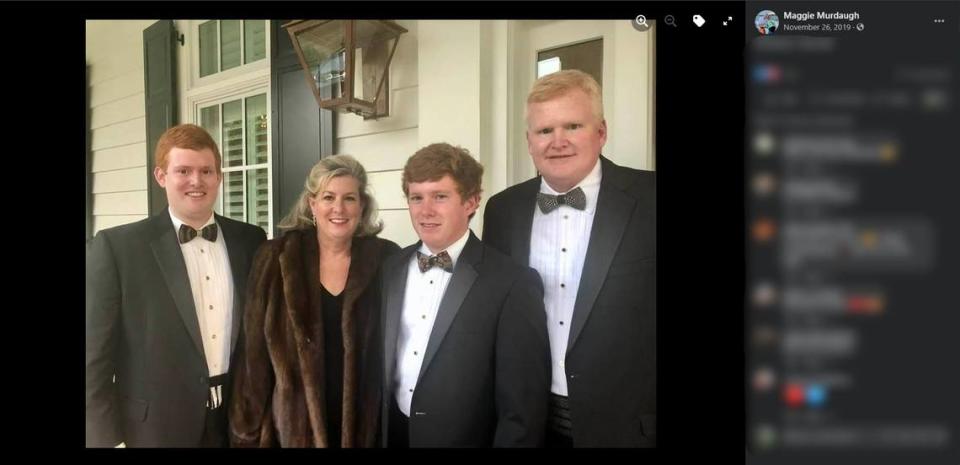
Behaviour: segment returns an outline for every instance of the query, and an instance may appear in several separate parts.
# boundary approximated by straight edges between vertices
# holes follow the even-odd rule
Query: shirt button
[[[561,288],[565,288],[565,284],[563,283],[561,283],[560,286]]]
[[[426,319],[426,315],[422,315],[422,319]]]
[[[560,325],[564,325],[564,322],[562,321],[559,322]]]
[[[560,249],[563,251],[561,252],[565,252],[568,250],[565,248]]]
[[[213,307],[212,305],[211,305],[209,305],[209,309],[211,309],[212,311]]]
[[[432,284],[433,284],[433,280],[430,280],[429,283]]]
[[[204,249],[201,248],[200,251],[202,253],[204,253]]]
[[[216,339],[216,334],[213,334],[212,337],[212,339]]]
[[[208,276],[206,276],[206,280],[209,281],[210,279],[210,277]]]
[[[568,219],[568,215],[564,215],[563,218],[564,219]]]
[[[413,389],[411,389],[407,390],[411,393],[413,392]]]
[[[418,351],[414,351],[413,353],[415,356],[418,355]]]

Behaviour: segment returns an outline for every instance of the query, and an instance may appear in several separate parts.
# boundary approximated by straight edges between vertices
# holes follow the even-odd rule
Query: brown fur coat
[[[288,232],[280,238],[268,241],[258,251],[249,277],[241,340],[237,350],[229,415],[230,437],[232,446],[263,447],[327,447],[332,442],[339,442],[342,447],[372,447],[376,446],[380,401],[379,269],[383,259],[400,248],[392,242],[374,237],[354,238],[351,251],[351,262],[342,301],[341,325],[344,354],[342,438],[329,438],[326,431],[324,356],[324,335],[319,282],[319,252],[315,229]]]

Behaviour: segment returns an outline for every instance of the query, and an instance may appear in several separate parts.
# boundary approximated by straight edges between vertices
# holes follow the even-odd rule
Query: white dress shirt
[[[199,234],[192,240],[180,245],[186,267],[197,315],[204,352],[210,377],[226,373],[229,369],[230,349],[234,299],[234,286],[228,253],[222,230],[218,224],[218,234],[215,242],[208,241]],[[184,222],[177,218],[170,209],[170,215],[176,232]],[[204,225],[214,224],[214,216],[212,215]]]
[[[417,254],[413,253],[409,263],[397,347],[395,378],[396,384],[395,397],[400,410],[409,417],[412,398],[418,379],[424,355],[440,304],[452,274],[435,266],[422,273],[419,268]],[[457,261],[470,235],[469,228],[463,236],[446,249],[455,269]],[[435,255],[422,243],[419,252],[428,255]]]
[[[580,211],[565,204],[545,215],[536,205],[532,224],[529,261],[530,266],[538,271],[544,283],[544,300],[552,362],[552,372],[551,391],[557,395],[568,396],[565,368],[565,358],[574,308],[595,214],[601,179],[601,165],[599,159],[590,173],[573,188],[580,187],[586,196],[586,208]],[[540,192],[552,195],[564,194],[555,191],[542,179]]]

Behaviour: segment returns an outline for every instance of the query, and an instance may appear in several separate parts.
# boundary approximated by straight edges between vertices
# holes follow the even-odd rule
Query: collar
[[[452,262],[455,268],[458,259],[462,252],[469,238],[471,231],[468,227],[462,236],[456,241],[448,247],[445,250],[451,258]],[[438,251],[435,253],[431,252],[429,248],[421,241],[421,244],[418,250],[422,253],[428,255],[435,255],[443,251]]]
[[[171,207],[168,207],[168,212],[172,220],[175,232],[179,230],[181,225],[186,223],[179,219],[173,212]],[[204,224],[201,228],[215,223],[215,216],[212,212],[210,217]]]
[[[599,189],[602,178],[602,172],[599,156],[591,171],[578,183],[570,190],[580,187],[584,191],[586,198],[586,205],[584,211],[591,213],[595,210],[599,193]],[[549,186],[543,177],[541,176],[540,188],[539,192],[552,195],[557,195],[564,194],[567,192],[558,192]]]

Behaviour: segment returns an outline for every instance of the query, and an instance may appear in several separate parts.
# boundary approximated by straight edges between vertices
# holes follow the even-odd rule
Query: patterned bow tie
[[[564,194],[556,195],[557,196],[538,192],[537,197],[537,203],[542,212],[546,214],[556,209],[561,205],[566,205],[579,210],[584,210],[586,206],[586,196],[581,188],[578,187]]]
[[[418,265],[421,272],[425,272],[431,268],[436,266],[447,272],[453,272],[453,267],[452,260],[448,253],[444,251],[434,256],[429,256],[418,251],[417,254]]]
[[[181,244],[189,242],[197,236],[198,232],[197,230],[185,224],[182,223],[178,231],[178,239]],[[218,229],[215,223],[202,228],[200,235],[205,239],[211,242],[215,242],[218,234]]]

